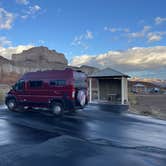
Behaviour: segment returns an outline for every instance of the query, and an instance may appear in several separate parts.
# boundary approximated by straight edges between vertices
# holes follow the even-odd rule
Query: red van
[[[31,108],[35,107],[40,108],[47,108],[51,110],[55,115],[62,115],[65,110],[73,111],[77,109],[83,108],[88,103],[87,80],[86,74],[80,71],[76,71],[71,69],[67,69],[63,70],[56,70],[44,71],[30,72],[23,75],[21,79],[16,83],[8,93],[6,97],[6,104],[9,110],[14,111],[20,108],[22,109],[27,107]]]

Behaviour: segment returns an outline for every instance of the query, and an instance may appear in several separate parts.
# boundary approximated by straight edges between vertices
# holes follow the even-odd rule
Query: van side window
[[[43,81],[29,81],[29,84],[30,88],[38,88],[42,87],[43,83]]]
[[[51,86],[65,86],[66,85],[66,81],[64,80],[51,80],[50,83]]]

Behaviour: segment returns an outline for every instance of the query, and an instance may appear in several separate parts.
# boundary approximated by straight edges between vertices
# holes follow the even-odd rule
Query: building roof
[[[140,83],[138,83],[133,86],[135,87],[144,87],[144,85]]]
[[[120,72],[110,68],[105,68],[105,69],[95,72],[88,76],[89,77],[129,77],[129,76]]]

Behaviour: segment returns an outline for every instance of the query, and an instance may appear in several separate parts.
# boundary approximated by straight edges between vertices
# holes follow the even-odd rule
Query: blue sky
[[[124,0],[126,1],[118,0],[0,0],[0,15],[1,17],[3,12],[4,21],[0,16],[0,46],[4,48],[12,47],[16,47],[20,45],[32,45],[36,46],[40,45],[44,45],[51,49],[54,49],[65,54],[69,62],[74,58],[79,56],[83,59],[82,55],[95,56],[106,53],[110,51],[115,51],[124,52],[135,47],[150,48],[161,46],[165,46],[166,42],[166,13],[165,8],[166,4],[166,0]],[[165,69],[165,66],[161,66],[162,70]],[[4,23],[8,18],[8,23]],[[74,64],[73,59],[71,64]],[[5,18],[4,15],[8,15]],[[159,70],[158,66],[157,70]]]

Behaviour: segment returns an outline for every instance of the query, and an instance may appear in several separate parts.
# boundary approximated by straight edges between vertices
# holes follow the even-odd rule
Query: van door
[[[25,81],[23,80],[19,80],[15,85],[14,87],[16,99],[17,99],[17,102],[23,105],[26,99],[25,83]]]
[[[28,80],[27,90],[28,88],[27,93],[28,93],[27,97],[27,101],[28,101],[30,105],[35,106],[42,106],[47,104],[48,102],[47,88],[45,88],[44,83],[42,80],[30,80],[29,82]]]

